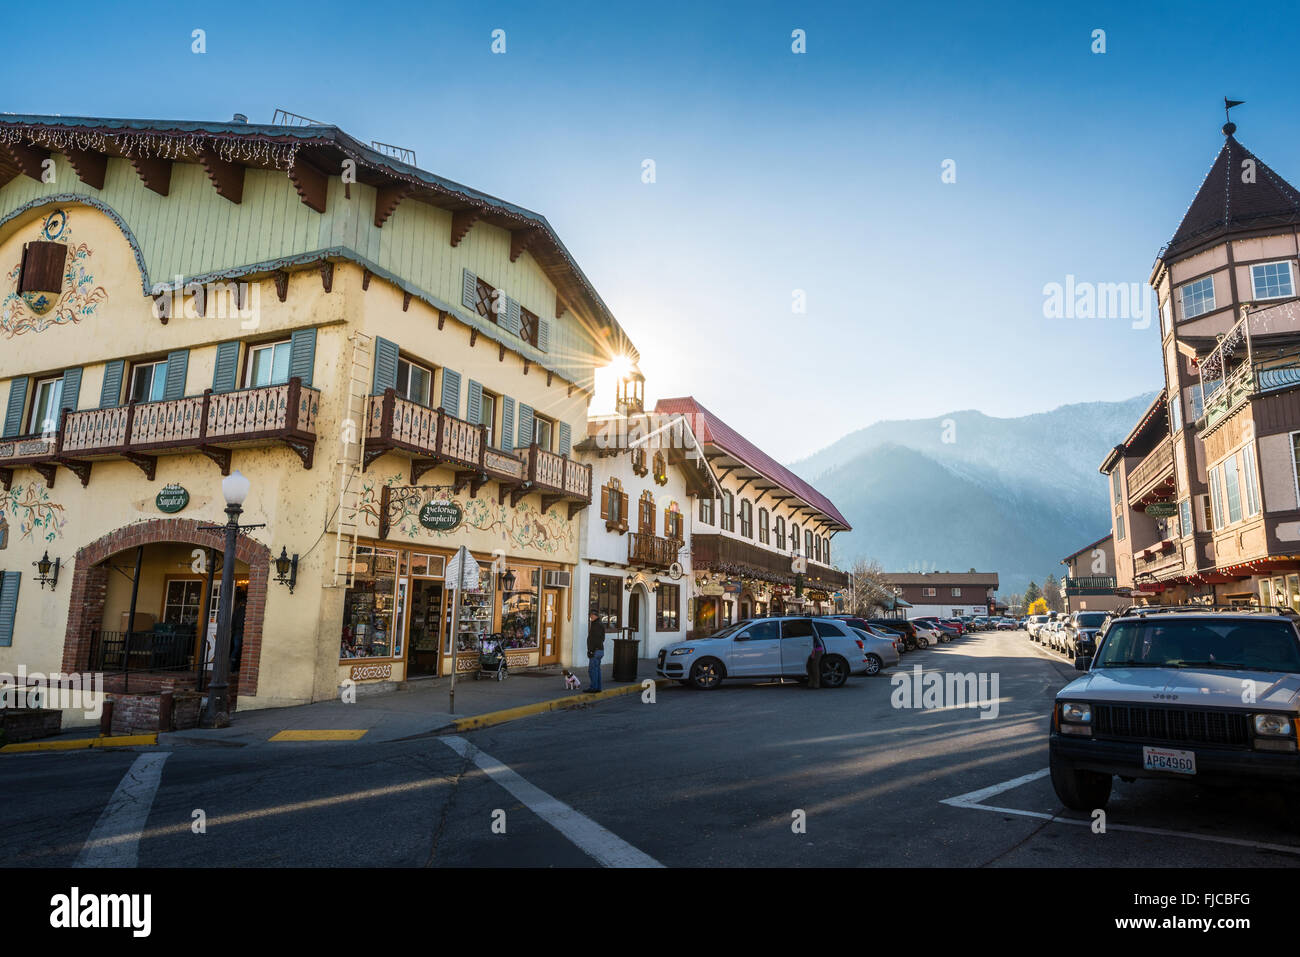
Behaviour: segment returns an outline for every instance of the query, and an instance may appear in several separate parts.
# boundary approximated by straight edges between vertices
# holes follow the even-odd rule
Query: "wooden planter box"
[[[55,735],[61,731],[62,711],[55,709],[0,709],[0,740],[5,744],[19,743]]]

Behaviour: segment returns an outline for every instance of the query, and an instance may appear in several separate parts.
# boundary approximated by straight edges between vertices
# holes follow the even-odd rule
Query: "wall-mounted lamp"
[[[52,563],[47,550],[41,559],[32,564],[38,569],[37,581],[41,584],[42,590],[47,582],[53,592],[57,582],[60,565],[60,561],[57,557]]]
[[[277,576],[275,582],[288,585],[290,594],[292,594],[296,583],[296,575],[299,555],[295,553],[291,558],[288,554],[286,547],[282,546],[282,554],[274,560]]]

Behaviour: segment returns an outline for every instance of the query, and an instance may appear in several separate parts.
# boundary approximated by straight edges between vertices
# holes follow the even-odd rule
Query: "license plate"
[[[1154,770],[1185,774],[1196,774],[1195,752],[1190,751],[1165,749],[1150,747],[1143,747],[1144,768],[1148,770]]]

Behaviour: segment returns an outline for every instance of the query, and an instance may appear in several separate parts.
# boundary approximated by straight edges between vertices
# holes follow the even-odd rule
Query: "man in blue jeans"
[[[603,656],[603,647],[605,639],[605,631],[603,623],[597,610],[593,608],[589,614],[589,627],[587,637],[587,650],[589,658],[589,685],[584,693],[596,693],[602,691],[601,674],[601,664]]]

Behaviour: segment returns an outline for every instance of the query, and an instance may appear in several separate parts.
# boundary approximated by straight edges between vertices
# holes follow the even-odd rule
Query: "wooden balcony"
[[[683,544],[681,540],[662,537],[647,533],[631,533],[628,540],[628,566],[662,569],[666,569],[676,562]]]
[[[1113,594],[1117,585],[1115,576],[1081,576],[1079,577],[1066,577],[1063,582],[1065,593],[1072,596],[1104,595]]]
[[[1135,576],[1145,575],[1161,579],[1179,576],[1183,570],[1183,557],[1174,540],[1163,540],[1133,554]]]
[[[411,455],[410,482],[414,486],[428,470],[441,466],[455,468],[455,491],[468,488],[472,497],[478,495],[482,485],[491,480],[498,482],[498,503],[503,505],[508,495],[513,507],[527,494],[540,491],[543,513],[560,502],[567,502],[570,520],[581,509],[591,505],[591,466],[532,446],[510,452],[492,448],[487,441],[486,426],[474,424],[401,397],[391,389],[369,398],[363,470],[384,454],[399,452]]]
[[[0,482],[8,490],[15,466],[32,466],[52,488],[58,465],[70,469],[86,486],[94,460],[125,459],[140,467],[150,481],[155,478],[158,455],[199,451],[219,464],[223,475],[229,473],[233,448],[281,443],[294,450],[308,470],[312,467],[316,439],[315,424],[321,394],[295,377],[285,384],[221,393],[206,390],[202,395],[143,403],[132,402],[122,407],[63,412],[57,432],[0,441]]]
[[[719,534],[694,534],[692,540],[692,564],[695,569],[737,569],[734,574],[742,574],[779,584],[794,584],[793,555],[772,550],[761,545]],[[848,586],[848,573],[807,560],[804,575],[805,588],[837,589]]]
[[[1173,452],[1170,443],[1162,439],[1158,445],[1148,454],[1128,476],[1128,491],[1130,507],[1135,507],[1146,498],[1156,499],[1173,490],[1174,474]]]

